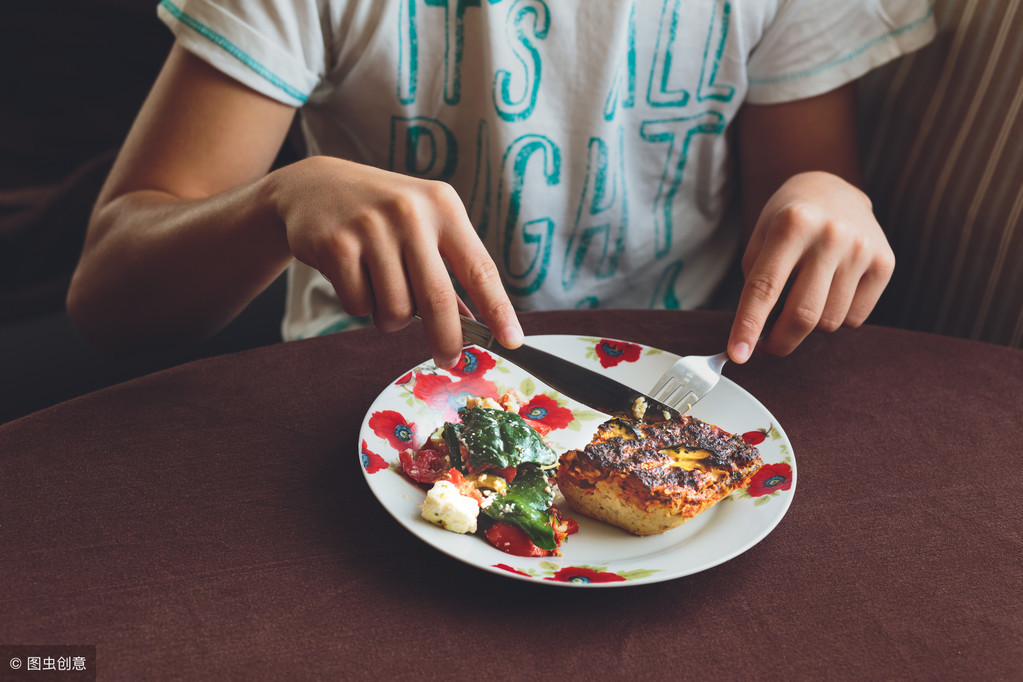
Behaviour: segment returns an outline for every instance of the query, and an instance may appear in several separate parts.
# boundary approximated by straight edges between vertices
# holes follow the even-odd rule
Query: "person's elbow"
[[[93,346],[102,351],[120,351],[132,346],[115,322],[116,314],[112,310],[111,301],[96,291],[97,287],[85,266],[81,262],[72,275],[67,292],[65,302],[66,312],[72,324],[81,336]]]

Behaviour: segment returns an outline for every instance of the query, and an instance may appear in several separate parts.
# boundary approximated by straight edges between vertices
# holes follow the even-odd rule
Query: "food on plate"
[[[458,486],[448,480],[438,480],[429,491],[421,508],[423,518],[441,527],[456,533],[475,533],[477,529],[477,521],[479,510],[479,503],[473,498],[462,494]]]
[[[678,418],[651,424],[622,418],[613,418],[603,423],[589,444],[578,450],[570,450],[562,455],[556,480],[560,490],[572,508],[582,514],[617,526],[637,535],[659,534],[678,526],[707,509],[736,490],[745,487],[762,462],[757,450],[738,435],[728,433],[716,426],[684,414]]]
[[[400,454],[402,470],[417,483],[432,485],[421,508],[423,518],[445,529],[460,533],[474,533],[480,530],[495,547],[509,553],[527,556],[557,555],[559,546],[575,528],[574,522],[562,519],[554,503],[554,475],[560,457],[543,439],[547,429],[541,424],[526,420],[517,413],[520,401],[516,393],[508,393],[499,400],[471,398],[459,413],[460,422],[447,422],[435,431],[418,451],[406,450]]]

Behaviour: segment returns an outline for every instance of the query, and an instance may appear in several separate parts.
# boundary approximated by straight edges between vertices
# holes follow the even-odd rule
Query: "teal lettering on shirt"
[[[616,114],[619,102],[623,108],[631,108],[635,106],[636,72],[636,44],[635,3],[633,3],[630,12],[625,53],[617,66],[615,75],[612,81],[612,87],[605,102],[604,111],[604,119],[611,122]]]
[[[678,31],[680,0],[664,0],[655,47],[655,52],[647,90],[647,101],[651,107],[681,107],[686,105],[689,99],[689,92],[682,88],[672,89],[668,86],[673,60],[673,49]]]
[[[476,162],[472,192],[468,203],[467,210],[470,221],[475,228],[481,240],[485,239],[489,230],[491,206],[492,171],[490,158],[490,141],[488,125],[486,119],[481,119],[477,127]]]
[[[702,102],[708,100],[715,100],[725,102],[731,101],[735,93],[735,88],[727,85],[717,85],[716,80],[721,60],[725,47],[731,15],[731,4],[725,0],[717,0],[712,14],[705,47],[700,79],[697,90],[697,100]]]
[[[399,53],[397,86],[398,90],[397,94],[399,101],[403,104],[411,104],[415,99],[418,77],[418,41],[416,29],[416,13],[415,0],[401,0],[398,15]]]
[[[532,294],[542,286],[549,268],[552,240],[556,224],[554,220],[546,216],[527,220],[523,216],[524,208],[522,199],[527,182],[535,181],[537,173],[529,173],[530,162],[534,160],[540,164],[540,179],[549,187],[557,186],[560,181],[561,165],[560,150],[552,141],[544,136],[529,134],[519,138],[510,145],[504,157],[502,177],[508,178],[510,186],[506,200],[500,193],[498,204],[504,230],[502,256],[509,280],[506,284],[507,290],[514,295],[525,296]],[[511,257],[516,250],[526,253],[533,252],[530,262],[524,266],[518,266]]]
[[[696,134],[721,134],[725,128],[725,117],[719,112],[710,111],[692,116],[642,122],[639,135],[648,142],[666,145],[664,170],[654,201],[653,211],[655,234],[655,255],[662,258],[671,248],[674,229],[674,201],[680,189],[691,143]]]
[[[446,46],[445,53],[445,83],[444,96],[446,103],[454,105],[460,101],[461,81],[461,64],[464,48],[464,15],[467,7],[480,7],[480,0],[423,0],[427,6],[445,7]]]
[[[458,159],[458,142],[452,131],[439,121],[425,117],[408,117],[391,116],[391,136],[389,158],[389,169],[401,173],[434,180],[448,181],[454,174]]]
[[[616,274],[621,256],[625,250],[628,227],[628,200],[625,182],[624,134],[620,128],[615,143],[612,147],[600,138],[591,138],[584,184],[572,232],[568,240],[562,272],[562,286],[567,291],[575,285],[585,260],[589,257],[591,261],[587,269],[593,272],[597,279],[605,279]],[[590,255],[591,247],[599,250],[599,256]]]
[[[681,308],[681,304],[675,292],[676,283],[684,268],[684,262],[679,259],[668,264],[663,270],[650,301],[650,308],[661,308],[671,310],[677,310]]]
[[[510,36],[512,50],[521,67],[519,74],[505,69],[498,70],[495,76],[493,97],[497,113],[503,120],[511,122],[525,120],[531,115],[535,107],[540,88],[542,65],[540,55],[534,43],[546,38],[550,25],[549,9],[543,0],[516,0],[508,11],[506,31],[514,35]],[[512,85],[515,80],[521,81],[521,85]],[[533,24],[529,27],[525,26],[531,18]],[[520,94],[513,94],[513,90],[519,90]]]

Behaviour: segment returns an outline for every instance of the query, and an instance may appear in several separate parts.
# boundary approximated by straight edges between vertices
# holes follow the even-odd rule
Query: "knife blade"
[[[604,375],[539,349],[525,344],[515,349],[508,349],[501,345],[487,326],[466,316],[461,316],[463,340],[481,347],[511,362],[560,393],[578,402],[610,415],[635,419],[637,401],[643,401],[646,405],[644,421],[678,418],[681,414],[676,410],[635,389]]]

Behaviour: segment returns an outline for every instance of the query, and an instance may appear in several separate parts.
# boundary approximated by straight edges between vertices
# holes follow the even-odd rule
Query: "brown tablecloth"
[[[786,429],[799,465],[798,488],[788,513],[774,531],[749,551],[712,569],[671,581],[605,590],[559,588],[501,577],[451,559],[404,530],[372,496],[360,471],[358,433],[370,402],[397,376],[429,356],[418,328],[386,336],[370,330],[284,344],[190,363],[75,399],[0,427],[0,645],[94,645],[99,679],[713,679],[1023,679],[1023,473],[1023,351],[871,326],[814,336],[788,358],[758,356],[746,366],[728,365],[725,374],[759,398]],[[717,352],[726,341],[730,317],[713,313],[580,311],[524,314],[526,334],[567,333],[623,338],[681,354]]]

